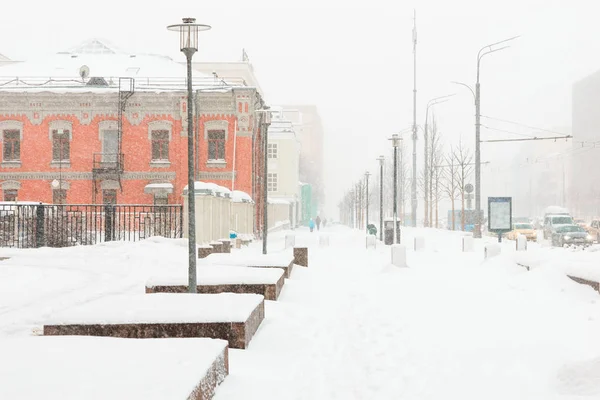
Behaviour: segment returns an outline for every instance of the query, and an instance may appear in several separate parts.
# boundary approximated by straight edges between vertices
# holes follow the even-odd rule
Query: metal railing
[[[88,86],[86,82],[77,77],[56,77],[34,76],[0,76],[0,89],[31,88],[45,87],[64,88],[88,88],[96,86]],[[135,76],[135,86],[136,90],[140,89],[175,90],[187,90],[185,75],[180,78],[158,77],[139,77]],[[194,89],[212,89],[236,87],[247,87],[249,86],[243,78],[235,77],[194,76],[192,84]],[[108,85],[103,87],[119,89],[119,77],[103,77]]]
[[[41,247],[65,247],[79,245],[89,245],[110,241],[138,241],[154,236],[160,236],[168,238],[183,238],[183,217],[181,205],[103,205],[85,204],[63,205],[30,204],[0,204],[0,247],[32,248]]]
[[[123,172],[124,168],[124,154],[120,153],[93,153],[93,169],[98,172]]]

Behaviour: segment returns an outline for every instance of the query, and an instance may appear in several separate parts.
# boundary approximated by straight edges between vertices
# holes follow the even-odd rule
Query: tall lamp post
[[[379,184],[380,193],[379,197],[380,199],[379,220],[380,241],[383,241],[383,172],[385,159],[386,158],[382,155],[377,158],[378,162],[379,160],[380,172],[380,186]]]
[[[194,130],[193,111],[192,66],[192,58],[194,54],[198,49],[198,32],[211,29],[211,25],[195,24],[196,18],[182,18],[183,23],[168,26],[167,30],[178,31],[180,34],[180,50],[185,54],[187,62],[187,90],[188,94],[187,105],[188,150],[188,240],[188,291],[191,293],[197,293],[196,256],[195,213],[195,190],[194,183],[195,179],[194,162],[194,141],[193,134]]]
[[[369,178],[370,174],[367,170],[367,172],[365,172],[365,188],[366,192],[365,197],[366,220],[365,224],[367,235],[369,230],[369,228],[368,230],[369,220]]]
[[[428,101],[426,108],[425,122],[424,129],[424,206],[425,210],[424,227],[429,227],[429,221],[428,212],[429,206],[429,167],[428,156],[429,158],[428,149],[428,115],[430,107],[431,107],[437,104],[445,102],[450,97],[454,96],[454,94],[449,94],[451,95],[447,95],[434,98]]]
[[[398,164],[397,159],[397,154],[399,145],[402,138],[397,134],[393,134],[391,138],[393,149],[393,162],[394,166],[393,171],[393,225],[393,232],[394,236],[392,242],[393,243],[397,243],[397,181],[397,168]]]
[[[271,116],[270,107],[264,104],[262,109],[255,111],[258,113],[263,113],[261,133],[263,133],[263,206],[263,230],[262,253],[267,255],[267,244],[268,222],[268,129],[271,123]]]
[[[477,57],[477,67],[475,93],[468,85],[458,82],[453,82],[468,87],[473,95],[475,103],[476,119],[475,124],[476,128],[475,149],[475,194],[476,222],[473,234],[475,238],[482,238],[481,225],[482,225],[481,216],[481,180],[480,133],[480,75],[480,64],[483,57],[489,54],[511,47],[507,45],[499,47],[495,47],[518,38],[520,36],[515,36],[510,38],[484,46],[479,51]]]

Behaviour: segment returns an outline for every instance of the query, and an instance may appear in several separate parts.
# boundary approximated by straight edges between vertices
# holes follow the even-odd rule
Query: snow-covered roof
[[[292,199],[278,198],[268,198],[268,202],[269,204],[280,205],[288,205],[293,201]]]
[[[231,200],[234,202],[253,202],[253,201],[250,195],[245,192],[236,190],[235,190],[231,192]]]
[[[107,39],[93,38],[84,41],[68,50],[67,53],[82,54],[110,54],[125,53],[115,45],[106,40]]]
[[[215,196],[227,197],[231,197],[231,190],[222,186],[210,182],[196,181],[194,184],[194,191],[199,194],[209,194]],[[188,185],[184,186],[184,193],[187,193]]]
[[[134,54],[126,53],[109,46],[104,42],[97,39],[93,39],[77,46],[71,51],[42,56],[24,62],[11,64],[0,69],[0,85],[3,91],[60,91],[58,92],[102,91],[118,89],[119,78],[135,78],[135,90],[166,91],[186,90],[187,67],[166,56],[151,54]],[[193,74],[193,84],[196,89],[227,89],[233,87],[245,86],[242,80],[232,80],[222,79],[196,71]],[[90,78],[103,78],[109,86],[93,86],[87,85]],[[85,65],[89,71],[89,78],[81,78],[80,72]]]

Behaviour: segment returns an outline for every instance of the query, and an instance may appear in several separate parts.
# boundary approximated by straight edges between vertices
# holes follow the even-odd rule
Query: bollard
[[[367,249],[372,248],[376,248],[376,245],[377,239],[375,235],[367,235],[366,238],[366,247]]]
[[[391,246],[391,262],[394,266],[399,267],[407,267],[406,260],[406,248],[404,245],[400,244],[395,244]]]
[[[213,247],[211,246],[199,246],[198,249],[198,258],[205,258],[211,254],[213,253]]]
[[[519,251],[526,251],[527,249],[527,240],[526,236],[520,234],[517,236],[516,245],[516,250]]]
[[[543,239],[543,230],[537,230],[536,233],[536,242],[538,243],[542,243]]]
[[[319,236],[319,243],[320,247],[328,247],[329,245],[329,236],[327,235],[323,235]]]
[[[293,251],[294,259],[294,264],[306,267],[308,267],[308,248],[306,247],[294,247]]]
[[[285,237],[285,249],[296,246],[295,245],[295,235],[293,234],[287,234]]]
[[[235,247],[236,249],[240,249],[241,247],[241,240],[240,238],[236,238],[235,241]]]
[[[231,253],[231,240],[227,239],[221,239],[220,241],[222,244],[222,252],[225,253]]]
[[[501,248],[499,244],[495,243],[493,244],[486,244],[484,250],[484,257],[485,259],[493,257],[499,255],[501,252]]]
[[[423,250],[425,245],[425,241],[424,237],[420,236],[418,236],[414,238],[414,251],[418,251]]]
[[[471,236],[463,236],[462,239],[462,251],[465,252],[470,252],[474,251],[474,238]]]

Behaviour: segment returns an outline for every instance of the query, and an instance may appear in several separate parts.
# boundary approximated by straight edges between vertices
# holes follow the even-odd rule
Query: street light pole
[[[392,140],[393,150],[393,162],[394,164],[393,175],[393,234],[394,236],[391,243],[397,243],[397,155],[399,143],[402,139],[398,134],[393,134],[389,140]]]
[[[269,106],[263,105],[262,109],[255,111],[260,113],[264,113],[264,116],[262,117],[261,130],[263,138],[263,144],[262,148],[263,152],[263,206],[262,253],[267,254],[268,219],[268,129],[271,124]]]
[[[370,173],[367,171],[365,174],[365,182],[366,188],[365,186],[366,192],[365,196],[366,214],[366,220],[365,225],[367,234],[368,234],[369,216],[369,179]]]
[[[417,130],[416,113],[417,91],[417,74],[416,70],[417,64],[417,41],[416,18],[416,10],[414,13],[413,36],[413,85],[414,83],[413,92],[413,125],[412,129],[413,137],[412,135],[413,145],[413,164],[411,192],[411,212],[412,226],[416,228],[417,204],[417,167],[416,152]],[[396,167],[396,158],[393,163]]]
[[[514,40],[520,36],[515,36],[483,47],[479,50],[477,58],[477,69],[475,93],[476,120],[475,157],[475,192],[476,222],[473,236],[476,238],[482,238],[481,225],[481,185],[480,142],[480,118],[481,114],[480,109],[480,62],[483,57],[489,54],[508,48],[510,46],[504,46],[497,48],[492,47]]]
[[[379,223],[380,237],[380,241],[383,241],[383,171],[384,163],[385,159],[383,155],[382,155],[376,159],[379,161],[380,167],[380,189],[380,208],[379,213],[380,219]]]
[[[196,18],[182,18],[182,24],[168,25],[167,30],[178,31],[180,34],[180,50],[185,54],[187,63],[187,101],[188,155],[188,230],[188,291],[191,293],[197,293],[196,249],[195,214],[195,189],[194,185],[195,177],[194,162],[193,111],[192,66],[191,60],[198,47],[198,32],[211,29],[210,25],[195,24]]]
[[[454,94],[449,94],[451,95],[447,95],[434,98],[428,101],[426,108],[425,122],[424,129],[424,204],[425,212],[424,223],[424,227],[429,227],[429,216],[428,218],[429,210],[429,165],[428,161],[430,155],[433,156],[433,154],[430,154],[428,150],[428,115],[430,107],[431,107],[437,104],[445,102],[450,97],[454,96]]]

